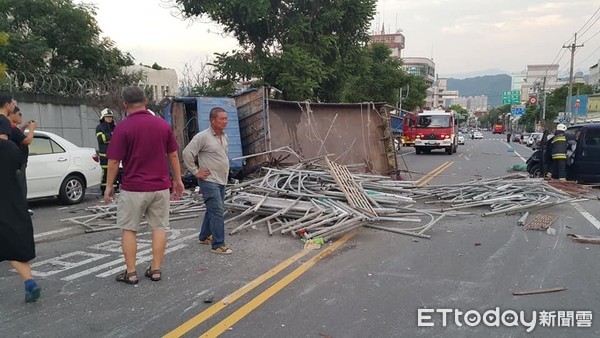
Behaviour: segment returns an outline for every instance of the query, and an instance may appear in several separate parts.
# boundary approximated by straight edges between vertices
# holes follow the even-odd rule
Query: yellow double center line
[[[286,286],[296,279],[322,259],[330,254],[349,240],[356,234],[355,230],[341,238],[312,258],[305,262],[289,274],[285,276],[270,287],[203,334],[202,337],[216,337],[224,332],[281,290]],[[232,303],[280,272],[292,264],[308,254],[311,250],[303,250],[273,268],[202,312],[168,333],[163,337],[180,337],[196,327],[222,310]]]
[[[417,185],[419,186],[423,186],[430,182],[430,181],[442,172],[450,167],[454,162],[452,161],[447,161],[442,164],[427,174],[417,181]]]

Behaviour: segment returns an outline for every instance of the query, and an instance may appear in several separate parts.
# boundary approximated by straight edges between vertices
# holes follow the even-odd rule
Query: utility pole
[[[574,58],[575,52],[577,48],[582,47],[583,47],[583,44],[579,45],[576,44],[577,40],[577,33],[575,33],[574,37],[574,41],[571,45],[567,46],[563,46],[563,48],[565,48],[570,49],[571,53],[570,68],[570,74],[568,91],[567,104],[567,112],[568,112],[570,116],[572,112],[572,92],[573,78]],[[577,116],[575,115],[573,120],[573,124],[577,122]]]
[[[545,128],[546,109],[546,76],[544,76],[543,81],[543,97],[542,120]]]

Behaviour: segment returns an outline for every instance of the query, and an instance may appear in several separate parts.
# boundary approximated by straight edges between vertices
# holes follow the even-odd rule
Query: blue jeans
[[[202,223],[199,238],[200,240],[204,240],[212,234],[213,238],[212,243],[212,248],[215,249],[224,244],[224,238],[225,234],[224,225],[224,210],[225,186],[212,182],[202,180],[198,180],[198,184],[200,188],[206,208],[206,212]]]

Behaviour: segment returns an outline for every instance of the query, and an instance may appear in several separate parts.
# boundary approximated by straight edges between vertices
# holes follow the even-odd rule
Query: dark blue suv
[[[569,144],[569,154],[567,170],[567,179],[572,180],[594,183],[595,182],[600,182],[600,123],[591,123],[572,126],[568,128],[565,134]],[[542,150],[536,150],[526,162],[528,173],[535,177],[540,177],[543,175],[542,162]],[[548,160],[548,155],[543,157]]]

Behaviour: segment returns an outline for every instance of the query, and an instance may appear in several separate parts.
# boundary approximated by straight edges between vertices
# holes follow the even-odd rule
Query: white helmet
[[[567,130],[567,126],[566,125],[561,123],[562,124],[558,124],[556,128],[557,131],[565,131]]]
[[[100,121],[103,121],[104,117],[114,117],[112,110],[106,108],[101,111]]]

